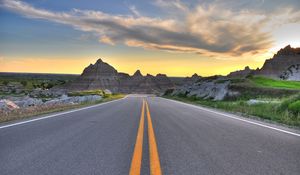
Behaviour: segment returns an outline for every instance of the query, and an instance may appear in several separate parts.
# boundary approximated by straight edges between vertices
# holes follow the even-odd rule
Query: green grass
[[[123,94],[106,94],[103,90],[99,89],[94,89],[96,90],[90,90],[78,91],[70,92],[69,91],[68,96],[79,96],[94,95],[99,95],[104,97],[105,98],[117,97],[118,96]]]
[[[234,101],[215,101],[199,99],[192,97],[184,97],[164,96],[168,98],[193,104],[210,107],[224,110],[229,112],[233,112],[245,115],[246,116],[255,116],[264,119],[274,121],[280,123],[286,124],[291,126],[295,126],[300,127],[300,113],[296,113],[290,109],[298,108],[298,102],[291,106],[289,110],[289,105],[294,103],[290,101],[296,100],[296,97],[289,98],[284,100],[280,103],[263,103],[252,105],[247,104],[247,102],[242,100]],[[284,104],[288,104],[284,107],[282,105]]]
[[[295,114],[300,114],[300,100],[299,100],[295,102],[294,102],[290,104],[289,103],[288,110],[294,113]]]
[[[300,90],[300,81],[291,81],[277,80],[269,78],[257,76],[256,76],[248,78],[250,81],[257,86],[266,87],[275,88],[292,89],[296,90]]]
[[[18,109],[11,111],[7,113],[3,112],[0,111],[0,123],[9,121],[23,119],[46,114],[57,112],[74,109],[93,105],[118,99],[122,98],[126,95],[120,94],[115,94],[104,97],[102,100],[101,100],[94,102],[87,102],[79,104],[66,104],[51,106],[42,106],[32,107],[24,109]]]
[[[90,90],[78,91],[70,92],[69,91],[68,96],[78,96],[93,95],[98,95],[102,96],[104,95],[104,91],[99,89],[95,90]]]

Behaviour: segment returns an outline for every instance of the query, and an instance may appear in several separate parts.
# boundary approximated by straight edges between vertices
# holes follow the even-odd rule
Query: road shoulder
[[[10,127],[27,123],[45,119],[55,117],[66,114],[84,110],[100,106],[107,104],[125,99],[128,96],[123,96],[122,98],[112,99],[106,101],[102,101],[95,103],[81,105],[75,106],[69,106],[71,107],[63,110],[59,110],[54,112],[43,113],[45,114],[30,115],[23,118],[18,118],[0,123],[0,129],[6,128]]]
[[[190,103],[168,98],[162,97],[158,97],[161,99],[167,100],[172,102],[201,110],[202,110],[216,114],[221,117],[227,117],[232,119],[237,120],[259,126],[275,130],[300,137],[300,128],[298,127],[290,126],[272,121],[268,120],[264,120],[258,117],[252,116],[243,115],[215,108],[208,107],[197,104],[190,102]]]

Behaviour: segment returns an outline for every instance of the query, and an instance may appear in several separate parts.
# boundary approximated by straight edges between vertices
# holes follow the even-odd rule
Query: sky
[[[184,1],[176,0],[62,0],[0,0],[0,72],[23,72],[80,74],[85,67],[99,58],[115,67],[118,71],[132,74],[139,68],[143,74],[151,74],[164,73],[170,76],[190,76],[195,73],[204,76],[217,75],[225,75],[232,71],[243,69],[246,65],[254,69],[262,66],[265,60],[270,58],[281,48],[289,44],[293,47],[300,47],[300,0],[294,0],[189,0]]]

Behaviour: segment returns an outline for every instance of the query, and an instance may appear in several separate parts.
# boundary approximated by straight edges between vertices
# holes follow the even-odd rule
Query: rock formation
[[[200,80],[201,79],[201,75],[200,77],[199,75],[195,73],[195,75],[194,73],[191,77],[187,77],[183,79],[183,83],[186,84],[192,84]]]
[[[125,73],[118,73],[118,71],[108,64],[99,59],[95,64],[92,64],[85,68],[83,72],[80,77],[79,77],[74,81],[68,84],[66,87],[69,91],[85,90],[98,89],[107,89],[115,93],[161,93],[170,88],[174,88],[174,84],[171,81],[167,76],[163,74],[159,74],[155,76],[148,74],[144,77],[141,73],[139,69],[131,76]]]
[[[117,91],[118,89],[117,90],[119,83],[119,75],[117,71],[113,67],[99,59],[95,64],[91,64],[87,67],[84,70],[80,77],[79,77],[68,86],[69,91],[70,90],[78,90],[97,89],[108,89],[112,91]]]
[[[244,70],[240,70],[232,72],[227,75],[227,77],[234,78],[244,78],[251,74],[254,70],[250,69],[249,66],[246,66]]]
[[[300,81],[300,48],[292,48],[288,46],[278,51],[272,59],[267,60],[261,69],[253,70],[247,66],[244,70],[240,70],[232,72],[224,77],[220,76],[202,77],[196,81],[192,79],[196,79],[196,75],[190,78],[186,78],[183,85],[177,87],[173,90],[174,91],[170,90],[165,93],[166,95],[179,96],[193,97],[205,99],[211,99],[216,101],[220,100],[229,99],[234,99],[244,94],[248,96],[257,97],[267,94],[271,96],[275,96],[278,97],[281,93],[282,95],[299,93],[297,90],[279,89],[272,89],[257,87],[241,83],[234,83],[231,78],[241,78],[246,81],[247,75],[259,75],[274,78],[288,80],[293,80]]]
[[[300,79],[300,64],[295,64],[297,65],[292,65],[285,71],[284,71],[280,77],[281,79],[286,80],[299,81]]]
[[[260,75],[279,79],[283,72],[287,71],[290,66],[300,64],[300,48],[291,48],[291,46],[289,45],[284,48],[279,50],[273,57],[273,58],[266,60],[262,68],[254,72],[254,75]]]
[[[173,91],[171,95],[176,96],[180,96],[195,97],[205,99],[211,99],[217,101],[222,100],[227,96],[231,95],[231,96],[235,94],[229,90],[229,87],[230,81],[220,82],[218,82],[218,79],[210,81],[211,80],[205,80],[198,82],[191,84],[193,85],[187,84],[185,85],[177,88]]]
[[[165,75],[167,74],[157,74],[155,78],[155,82],[156,81],[158,86],[162,89],[169,89],[171,84],[173,84],[171,80]]]
[[[1,100],[0,101],[0,112],[3,111],[8,111],[16,109],[19,109],[19,106],[14,103],[13,101],[5,99]]]

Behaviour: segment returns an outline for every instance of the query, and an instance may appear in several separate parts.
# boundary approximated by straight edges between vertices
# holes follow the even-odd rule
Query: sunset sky
[[[109,0],[26,0],[22,1],[12,0],[0,0],[0,72],[31,72],[54,73],[71,73],[78,74],[82,72],[83,68],[94,62],[99,58],[112,65],[120,72],[133,74],[136,69],[140,69],[143,74],[149,73],[151,74],[164,73],[170,76],[189,76],[195,73],[205,76],[217,74],[227,74],[231,71],[242,69],[247,65],[253,68],[261,67],[265,59],[271,58],[277,50],[289,44],[293,47],[300,47],[300,0],[294,0],[200,0],[191,0],[187,1],[173,0]]]

